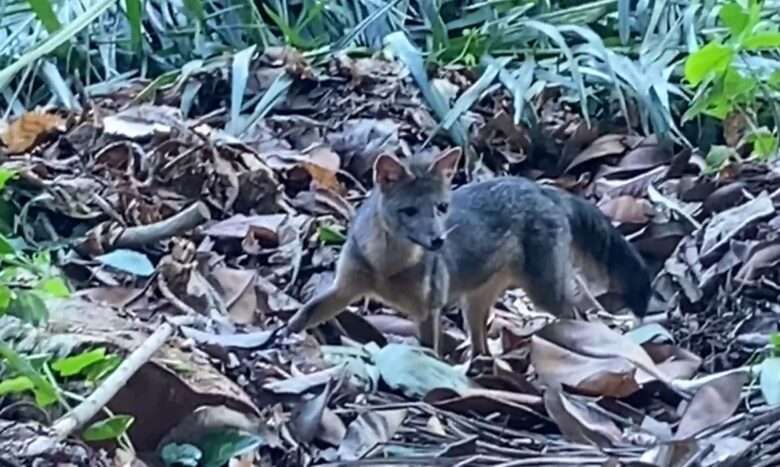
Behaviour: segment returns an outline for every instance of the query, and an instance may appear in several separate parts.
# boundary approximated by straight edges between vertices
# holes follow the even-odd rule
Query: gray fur
[[[297,332],[313,327],[338,314],[349,304],[363,297],[374,298],[405,313],[418,323],[423,343],[439,350],[439,313],[444,306],[459,305],[464,313],[474,354],[487,354],[485,326],[491,308],[502,293],[509,288],[522,288],[537,307],[560,317],[573,316],[574,258],[584,258],[605,266],[612,279],[626,291],[637,296],[626,300],[640,316],[645,313],[649,296],[649,278],[639,255],[595,207],[567,193],[518,177],[500,177],[450,190],[451,178],[460,156],[459,148],[443,152],[431,162],[417,161],[408,167],[391,156],[382,156],[375,165],[375,188],[356,214],[340,257],[334,285],[304,305],[288,324],[288,331]],[[596,247],[592,252],[587,249],[591,241]]]

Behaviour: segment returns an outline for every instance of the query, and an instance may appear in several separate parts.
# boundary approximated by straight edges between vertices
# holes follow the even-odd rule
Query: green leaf
[[[263,438],[257,435],[235,430],[222,430],[209,433],[198,443],[203,455],[200,465],[204,467],[220,467],[228,463],[231,458],[244,454],[251,451],[264,442]]]
[[[134,417],[127,415],[116,415],[96,422],[86,428],[82,434],[82,438],[86,441],[99,441],[115,439],[124,434],[134,421]]]
[[[35,385],[31,379],[25,376],[20,376],[0,381],[0,396],[34,390]]]
[[[111,354],[106,356],[103,360],[95,363],[87,367],[84,372],[84,376],[87,381],[91,383],[96,383],[114,371],[119,366],[123,359],[118,355]]]
[[[146,255],[129,249],[118,249],[106,254],[94,258],[101,263],[119,270],[143,277],[148,277],[154,273],[154,267]]]
[[[240,120],[240,113],[246,89],[250,67],[250,61],[257,46],[253,45],[235,54],[232,61],[231,84],[230,119],[227,125],[227,131],[232,135],[237,135],[241,127]]]
[[[748,50],[780,49],[780,32],[768,31],[755,33],[745,38],[743,42],[743,47]]]
[[[698,85],[699,83],[712,73],[723,74],[730,65],[734,55],[733,50],[716,42],[712,42],[687,57],[684,69],[685,79],[694,86]]]
[[[142,9],[141,0],[125,0],[127,17],[131,33],[131,49],[137,52],[141,52],[142,34]]]
[[[72,376],[80,373],[87,367],[105,359],[105,349],[101,347],[87,352],[83,352],[77,355],[59,359],[52,364],[52,368],[64,377]]]
[[[771,334],[770,341],[774,350],[780,351],[780,333]]]
[[[36,403],[41,407],[47,407],[58,400],[58,394],[56,389],[52,384],[30,365],[27,359],[15,352],[11,347],[0,341],[0,356],[7,360],[8,366],[21,375],[25,376],[31,380],[34,385],[33,390],[36,399]]]
[[[0,71],[0,89],[4,88],[13,77],[19,72],[32,64],[42,57],[50,53],[69,40],[89,25],[99,16],[116,2],[116,0],[101,0],[89,6],[84,12],[51,35],[45,40],[37,45],[31,50],[12,62],[10,65]]]
[[[29,5],[36,15],[39,20],[44,26],[49,33],[53,33],[60,29],[61,25],[57,17],[52,8],[52,3],[48,0],[28,0]]]
[[[184,5],[186,10],[199,21],[203,21],[205,18],[205,14],[203,6],[202,0],[184,0]]]
[[[47,321],[49,316],[48,309],[44,301],[39,297],[35,291],[25,290],[15,290],[16,298],[10,302],[7,313],[31,324],[38,325]]]
[[[753,153],[763,160],[767,160],[777,152],[778,148],[778,143],[777,139],[769,129],[762,127],[751,133],[749,139],[753,144]]]
[[[635,342],[640,345],[645,343],[650,342],[659,337],[668,342],[673,341],[673,337],[669,331],[658,323],[651,323],[646,325],[636,328],[626,333],[626,336],[631,338]]]
[[[70,291],[67,286],[67,285],[63,279],[59,277],[52,277],[43,280],[38,284],[37,288],[42,291],[52,296],[61,298],[65,298],[70,295]]]
[[[734,99],[743,95],[747,95],[757,88],[758,84],[756,80],[750,77],[745,77],[735,69],[729,68],[725,74],[723,84],[723,96],[728,99]]]
[[[172,443],[164,446],[161,451],[161,458],[166,466],[181,465],[186,466],[197,467],[203,455],[199,448],[190,444],[178,444]]]
[[[731,2],[721,7],[719,14],[720,19],[728,28],[732,35],[737,36],[742,33],[749,21],[749,17],[740,4],[736,2]]]
[[[320,241],[324,244],[329,245],[338,245],[343,244],[346,240],[346,236],[342,233],[329,226],[321,226],[318,230],[318,237]]]
[[[712,145],[705,159],[706,167],[707,165],[708,172],[716,172],[731,158],[737,155],[736,151],[734,149],[727,146],[719,145]]]
[[[449,388],[459,393],[463,390],[475,387],[473,382],[460,371],[446,363],[431,356],[419,348],[403,344],[389,343],[374,355],[374,360],[382,378],[389,387],[401,391],[407,396],[418,400],[434,388]]]
[[[765,360],[762,364],[760,378],[760,387],[763,395],[769,405],[776,405],[780,404],[780,357],[772,357]]]
[[[17,176],[18,172],[5,168],[0,168],[0,190],[4,189],[8,181],[9,181]]]
[[[0,314],[7,310],[15,295],[11,289],[4,285],[0,284]]]
[[[0,234],[0,255],[10,255],[15,253],[16,251],[12,245],[9,241],[4,235]]]

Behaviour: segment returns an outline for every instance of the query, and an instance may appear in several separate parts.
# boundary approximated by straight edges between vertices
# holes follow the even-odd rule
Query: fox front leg
[[[418,323],[419,332],[421,344],[426,347],[433,349],[437,356],[442,357],[441,317],[441,309],[435,309],[423,320]]]

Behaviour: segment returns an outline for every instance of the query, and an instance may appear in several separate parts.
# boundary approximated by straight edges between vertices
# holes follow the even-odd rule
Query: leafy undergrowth
[[[596,202],[641,252],[656,276],[650,323],[632,330],[618,317],[595,313],[589,321],[554,321],[533,311],[519,290],[506,293],[495,307],[489,330],[492,362],[469,367],[462,320],[455,309],[446,314],[446,362],[418,350],[412,322],[378,303],[361,303],[315,332],[282,339],[274,333],[308,298],[330,282],[348,222],[371,185],[371,163],[381,151],[406,155],[452,144],[437,125],[418,86],[398,62],[338,56],[315,68],[293,51],[269,48],[252,63],[246,76],[249,118],[239,118],[241,108],[225,109],[218,90],[228,88],[225,66],[162,86],[139,81],[91,102],[82,115],[53,111],[27,114],[4,129],[4,167],[17,173],[5,195],[22,229],[20,248],[50,251],[78,297],[113,309],[118,317],[157,326],[165,316],[187,314],[205,318],[183,328],[174,344],[206,359],[239,386],[259,410],[258,423],[223,423],[209,438],[178,433],[150,440],[151,421],[136,417],[127,434],[145,461],[220,466],[226,457],[215,444],[236,455],[246,450],[258,465],[641,465],[776,465],[780,462],[778,332],[780,172],[770,164],[754,162],[730,147],[716,147],[706,155],[635,134],[618,121],[592,119],[591,128],[551,87],[538,92],[530,103],[539,119],[534,127],[513,122],[512,97],[499,88],[488,92],[468,112],[471,163],[456,176],[456,185],[506,172],[557,185]],[[477,81],[473,75],[441,70],[430,84],[453,101]],[[0,427],[42,420],[8,408],[15,402],[0,398]],[[215,99],[191,108],[192,89],[214,90]],[[124,412],[142,413],[153,378]],[[591,291],[610,310],[610,290],[591,283]],[[190,414],[171,411],[171,425],[187,426]],[[5,367],[0,374],[6,381],[20,376]],[[219,395],[204,405],[221,405]]]

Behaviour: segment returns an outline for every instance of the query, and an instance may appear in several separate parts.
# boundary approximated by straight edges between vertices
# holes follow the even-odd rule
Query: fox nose
[[[439,250],[444,244],[444,239],[441,237],[436,237],[431,240],[430,245],[431,250]]]

